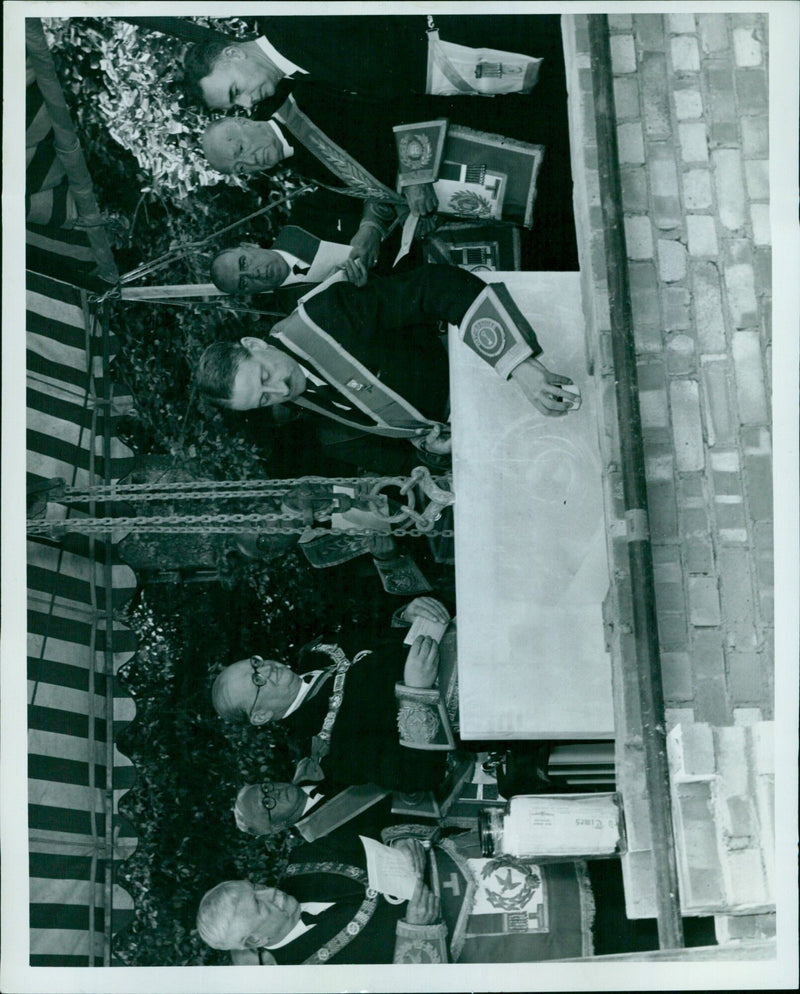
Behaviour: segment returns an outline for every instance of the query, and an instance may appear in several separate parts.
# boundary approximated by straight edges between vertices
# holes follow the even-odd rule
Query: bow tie
[[[304,267],[298,264],[294,264],[292,268],[292,275],[298,275],[303,276],[308,274],[310,266]]]
[[[310,926],[318,924],[325,913],[323,910],[318,915],[301,909],[300,917],[302,922],[306,926]]]

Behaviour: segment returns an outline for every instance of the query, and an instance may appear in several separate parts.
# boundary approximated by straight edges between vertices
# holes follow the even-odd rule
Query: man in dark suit
[[[338,457],[365,466],[358,456],[364,432],[381,440],[406,437],[417,449],[435,454],[446,452],[439,426],[445,411],[449,384],[447,355],[437,337],[439,321],[460,325],[472,307],[487,290],[481,279],[456,267],[428,265],[404,274],[375,280],[361,289],[340,282],[307,299],[293,314],[274,325],[269,342],[249,337],[240,343],[218,342],[208,348],[201,358],[196,375],[201,392],[222,406],[241,411],[294,402],[359,433],[336,443]],[[500,375],[509,375],[528,400],[547,416],[564,415],[570,407],[569,378],[550,372],[537,358],[542,351],[529,324],[518,314],[516,365]]]
[[[415,893],[406,906],[389,904],[381,895],[367,889],[366,859],[361,841],[351,833],[332,841],[328,839],[298,847],[290,854],[290,863],[277,888],[256,886],[248,881],[226,881],[206,893],[200,903],[196,924],[201,938],[214,948],[231,950],[235,965],[260,964],[276,965],[369,964],[400,962],[446,962],[446,927],[439,920],[439,902],[421,879],[425,854],[412,839],[397,846],[406,849],[418,880]]]
[[[387,790],[411,792],[433,789],[443,778],[446,764],[443,752],[410,749],[400,744],[397,725],[396,683],[417,687],[432,687],[437,675],[438,647],[431,638],[420,636],[408,651],[399,638],[381,640],[365,650],[360,633],[343,633],[328,640],[318,639],[301,649],[297,672],[280,663],[255,656],[230,664],[217,676],[212,689],[213,706],[221,717],[259,725],[281,719],[300,754],[306,757],[294,780],[326,781],[335,789],[369,782]],[[446,620],[449,616],[444,606],[429,598],[420,598],[405,607],[404,618],[410,622],[416,617]]]
[[[375,100],[437,91],[430,89],[433,52],[429,53],[429,18],[424,15],[398,16],[285,16],[258,18],[259,39],[240,43],[221,39],[190,46],[184,60],[186,86],[192,96],[213,109],[226,110],[233,106],[249,107],[268,96],[285,77],[298,77]],[[538,60],[503,58],[501,54],[520,53],[545,61],[541,71],[563,62],[559,18],[555,16],[462,15],[434,17],[443,42],[465,46],[501,50],[500,57],[476,64],[472,72],[462,73],[454,89],[471,94],[509,92],[510,86],[527,93],[537,82]],[[505,79],[487,87],[486,79]]]

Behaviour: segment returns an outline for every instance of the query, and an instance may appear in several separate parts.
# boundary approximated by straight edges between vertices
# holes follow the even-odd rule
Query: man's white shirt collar
[[[297,73],[304,74],[308,74],[306,70],[301,67],[297,66],[275,49],[266,36],[260,36],[255,43],[272,63],[279,69],[284,76],[292,76]]]
[[[310,264],[304,262],[298,257],[282,249],[272,249],[286,261],[289,266],[289,273],[285,279],[281,284],[281,288],[306,281],[307,276],[296,274],[292,270],[295,265],[303,266],[306,270],[310,270]]]
[[[308,814],[310,810],[323,800],[325,796],[320,793],[316,796],[312,796],[312,792],[318,789],[315,785],[301,786],[301,788],[307,795],[307,800],[304,807],[301,818]]]
[[[267,946],[268,949],[276,949],[286,945],[300,937],[308,931],[316,927],[316,923],[305,925],[300,918],[295,927],[280,941],[272,945]],[[334,902],[303,902],[300,906],[302,911],[316,915],[321,913],[331,907]]]
[[[296,711],[301,705],[307,696],[315,679],[323,670],[314,670],[303,675],[303,681],[296,697],[288,709],[282,717],[287,717]]]
[[[271,126],[281,145],[283,152],[283,158],[290,158],[294,153],[294,147],[287,141],[279,124],[275,117],[270,117],[266,123]]]

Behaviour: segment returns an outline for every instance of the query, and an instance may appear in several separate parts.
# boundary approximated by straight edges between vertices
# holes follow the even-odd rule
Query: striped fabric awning
[[[136,650],[135,635],[115,618],[115,611],[135,592],[136,576],[117,556],[115,546],[101,537],[68,534],[62,538],[28,539],[28,799],[31,966],[87,966],[113,963],[111,936],[132,919],[133,901],[117,881],[119,865],[136,848],[136,834],[118,811],[120,796],[134,784],[135,768],[115,747],[116,734],[134,717],[135,706],[114,675]],[[117,346],[84,288],[96,284],[97,256],[92,244],[104,235],[70,226],[77,213],[72,186],[92,189],[88,175],[76,177],[75,154],[62,165],[64,137],[70,138],[65,108],[59,108],[58,141],[54,137],[49,101],[58,93],[55,75],[43,81],[41,51],[36,72],[29,72],[27,91],[27,480],[29,495],[57,476],[71,486],[85,487],[123,477],[132,466],[132,453],[115,435],[116,422],[131,400],[111,382],[107,368]]]

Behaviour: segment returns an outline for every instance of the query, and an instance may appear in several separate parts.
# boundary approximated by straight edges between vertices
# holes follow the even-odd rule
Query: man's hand
[[[407,906],[405,920],[408,924],[425,925],[436,923],[440,917],[440,901],[423,882],[420,880],[415,891]]]
[[[421,880],[424,875],[427,855],[424,846],[417,840],[413,838],[404,838],[395,841],[393,847],[407,853],[411,860],[414,875]]]
[[[350,242],[352,249],[348,262],[360,261],[366,270],[373,268],[377,261],[381,244],[381,235],[378,227],[371,223],[364,223],[358,230]]]
[[[407,187],[403,190],[403,194],[412,214],[424,217],[432,216],[438,209],[438,199],[432,184],[416,184]]]
[[[439,654],[437,642],[429,636],[417,636],[408,654],[404,668],[404,682],[408,687],[425,688],[432,687],[438,674],[438,662]]]
[[[419,618],[446,623],[451,618],[445,606],[439,601],[431,597],[418,597],[407,604],[402,614],[402,619],[410,623]]]
[[[352,256],[343,264],[342,268],[348,281],[358,287],[362,287],[367,284],[368,275],[367,268],[363,261],[359,258],[353,258]]]
[[[443,436],[442,431],[442,426],[436,424],[428,433],[409,439],[415,447],[429,453],[441,455],[450,455],[452,451],[452,441],[450,433],[446,430]]]
[[[551,417],[563,416],[569,412],[574,396],[561,388],[559,384],[572,384],[572,380],[568,377],[550,371],[536,359],[528,358],[518,365],[511,373],[511,377],[524,395],[543,415]]]

